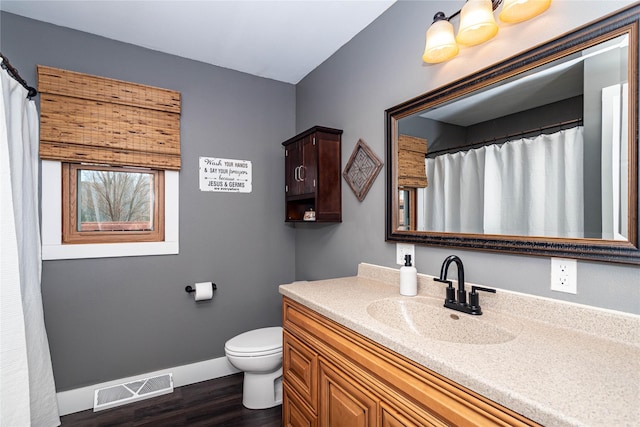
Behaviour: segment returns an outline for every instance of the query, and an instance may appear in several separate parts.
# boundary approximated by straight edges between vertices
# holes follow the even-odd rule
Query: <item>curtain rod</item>
[[[583,118],[578,118],[544,126],[515,133],[487,139],[473,143],[456,147],[445,148],[440,150],[428,151],[425,157],[429,157],[433,154],[435,154],[468,148],[474,148],[472,147],[487,145],[487,143],[495,143],[501,140],[506,140],[513,137],[526,135],[532,133],[537,132],[541,133],[546,130],[572,125],[581,125]]]
[[[18,70],[13,67],[6,56],[0,52],[0,57],[2,58],[2,62],[0,63],[1,67],[7,71],[9,75],[21,84],[24,88],[28,90],[27,98],[31,99],[36,96],[37,96],[38,92],[36,89],[28,85],[28,83],[19,75]]]

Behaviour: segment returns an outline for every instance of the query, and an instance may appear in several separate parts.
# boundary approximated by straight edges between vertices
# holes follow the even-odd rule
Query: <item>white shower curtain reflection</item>
[[[41,273],[41,262],[38,211],[38,115],[33,101],[26,100],[27,91],[7,74],[6,70],[0,70],[0,86],[2,98],[0,105],[0,218],[1,226],[0,259],[0,426],[60,426],[49,347],[45,329],[40,283]]]
[[[449,232],[483,233],[484,189],[484,152],[477,150],[462,152],[439,156],[433,159],[427,159],[426,166],[427,178],[429,185],[426,189],[419,189],[418,196],[420,202],[423,198],[422,193],[424,193],[424,217],[425,229],[430,231]]]
[[[583,171],[583,126],[550,134],[507,142],[501,145],[492,145],[468,151],[442,155],[425,161],[429,187],[420,190],[418,196],[424,215],[420,220],[427,231],[442,232],[561,237],[579,238],[583,236],[584,214]]]

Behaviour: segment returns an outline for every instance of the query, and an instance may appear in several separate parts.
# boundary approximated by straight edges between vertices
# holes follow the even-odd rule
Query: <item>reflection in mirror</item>
[[[562,58],[523,76],[487,88],[471,95],[400,120],[398,136],[411,135],[429,140],[429,151],[426,161],[426,181],[430,184],[412,189],[399,183],[402,192],[416,191],[417,230],[447,232],[581,238],[627,239],[626,215],[620,215],[622,202],[628,199],[626,184],[627,120],[628,85],[627,81],[628,35],[623,35],[566,58]],[[506,92],[510,98],[506,102],[501,98]],[[405,175],[400,161],[399,176]],[[590,172],[584,175],[585,165]],[[589,122],[586,130],[582,122]]]
[[[582,45],[548,59],[542,54],[535,56],[523,54],[522,64],[500,64],[491,83],[492,72],[486,70],[468,81],[460,81],[389,110],[389,153],[393,154],[392,191],[387,199],[395,203],[388,211],[388,240],[455,245],[463,239],[463,245],[501,250],[501,239],[509,239],[508,250],[527,247],[526,252],[545,254],[564,251],[565,255],[590,258],[589,253],[578,253],[571,245],[597,245],[606,253],[606,246],[616,245],[631,253],[633,262],[640,262],[637,250],[637,17],[636,7],[625,11],[634,25],[605,34],[605,24],[582,30]],[[571,43],[562,40],[549,43],[549,51],[556,51]],[[531,58],[538,61],[537,67],[524,67]],[[532,250],[529,241],[534,241],[540,250]],[[471,243],[464,241],[466,237],[477,240]],[[487,238],[497,241],[486,246]],[[417,140],[425,146],[420,152]]]

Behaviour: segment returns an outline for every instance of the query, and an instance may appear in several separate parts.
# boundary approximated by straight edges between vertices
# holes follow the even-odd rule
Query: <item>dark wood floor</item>
[[[152,426],[188,426],[253,427],[280,427],[282,423],[281,405],[266,410],[250,410],[242,407],[242,373],[181,387],[175,388],[173,393],[97,412],[90,410],[68,415],[61,417],[61,427]]]

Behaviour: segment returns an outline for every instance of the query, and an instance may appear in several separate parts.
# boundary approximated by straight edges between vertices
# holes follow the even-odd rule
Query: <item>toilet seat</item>
[[[254,357],[272,355],[282,352],[282,327],[269,327],[249,331],[236,336],[225,343],[225,350],[228,355],[239,357]]]
[[[258,357],[274,355],[282,353],[282,348],[277,348],[277,349],[261,352],[236,352],[226,349],[227,356],[236,357]]]

